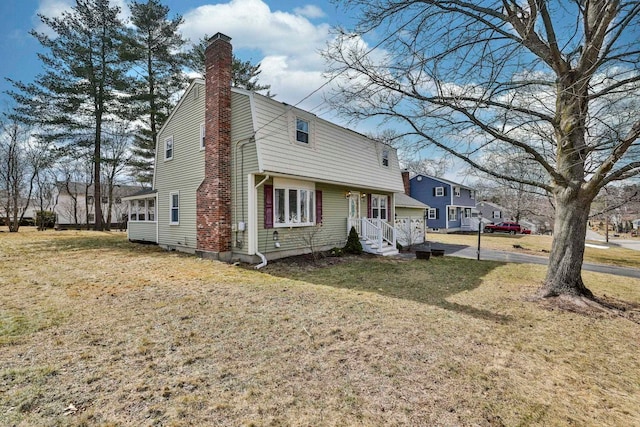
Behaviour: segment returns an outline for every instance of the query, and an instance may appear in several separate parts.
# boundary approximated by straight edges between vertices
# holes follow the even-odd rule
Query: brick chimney
[[[407,170],[403,170],[401,173],[403,181],[404,186],[404,190],[405,194],[410,196],[410,186],[409,171]]]
[[[231,37],[218,33],[210,38],[205,53],[205,153],[205,176],[197,191],[196,201],[197,215],[197,253],[207,258],[230,260],[232,235],[231,230],[232,221],[231,210],[231,102],[232,54]]]

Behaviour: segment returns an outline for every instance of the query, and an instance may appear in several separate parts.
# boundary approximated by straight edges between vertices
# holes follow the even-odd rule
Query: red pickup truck
[[[521,225],[515,222],[503,222],[496,224],[489,224],[484,227],[484,232],[489,233],[500,232],[514,234],[519,233],[526,234],[530,234],[530,230],[521,227]]]

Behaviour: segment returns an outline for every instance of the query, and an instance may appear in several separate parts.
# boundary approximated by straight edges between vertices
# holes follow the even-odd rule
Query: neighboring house
[[[636,220],[632,220],[632,225],[634,230],[636,230],[640,229],[640,219],[634,219]]]
[[[23,224],[28,224],[30,225],[35,222],[36,214],[38,210],[38,203],[35,199],[31,199],[27,204],[28,199],[20,196],[17,203],[18,205],[18,219],[24,212],[23,220]],[[7,214],[6,208],[9,203],[8,196],[8,192],[5,190],[0,190],[0,225],[5,225],[7,222],[7,217],[8,215],[10,221],[12,221],[13,210],[11,205],[11,211]]]
[[[95,213],[94,186],[83,183],[61,181],[56,183],[56,191],[54,211],[56,215],[56,229],[78,228],[95,223]],[[113,201],[111,205],[111,220],[110,227],[115,228],[125,228],[128,217],[128,205],[122,198],[140,192],[141,186],[116,185],[113,190]],[[106,222],[108,217],[109,197],[105,187],[102,189],[101,204],[103,216]]]
[[[267,259],[274,259],[344,245],[351,226],[359,232],[367,251],[378,253],[395,253],[396,231],[393,226],[395,193],[403,190],[396,150],[386,145],[321,119],[310,113],[259,94],[230,86],[232,50],[229,37],[219,33],[211,38],[205,53],[206,80],[194,80],[186,91],[158,134],[153,185],[153,193],[130,197],[129,239],[133,241],[153,241],[168,249],[190,252],[208,258],[266,263]],[[144,218],[140,218],[139,211],[145,212]]]
[[[428,205],[427,226],[430,230],[440,232],[473,231],[477,231],[478,227],[477,211],[475,209],[475,189],[441,178],[420,174],[410,179],[410,196]]]
[[[480,213],[482,215],[483,221],[487,219],[493,223],[497,223],[508,220],[515,221],[515,216],[507,209],[495,203],[484,200],[476,203],[476,208]],[[520,218],[518,222],[523,227],[530,230],[533,234],[538,232],[538,228],[537,224],[526,219]]]

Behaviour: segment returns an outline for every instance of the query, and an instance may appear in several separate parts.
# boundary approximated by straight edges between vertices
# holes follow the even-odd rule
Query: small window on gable
[[[296,141],[302,143],[309,144],[309,122],[300,118],[296,118]]]
[[[436,197],[440,197],[444,196],[444,187],[435,187],[435,195]]]
[[[389,151],[388,149],[384,149],[382,152],[382,165],[386,167],[390,166],[389,165]]]
[[[205,125],[206,124],[202,123],[200,125],[200,148],[201,150],[205,148]]]
[[[165,138],[165,160],[170,160],[173,158],[173,154],[174,146],[173,136],[172,136]]]
[[[497,210],[495,211],[493,211],[493,218],[496,219],[501,218],[501,211]]]
[[[460,197],[461,195],[461,188],[459,187],[454,187],[454,193],[455,197]]]

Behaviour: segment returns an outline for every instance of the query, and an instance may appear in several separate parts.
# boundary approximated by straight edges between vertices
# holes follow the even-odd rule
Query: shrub
[[[343,253],[355,254],[357,255],[362,254],[363,250],[359,238],[358,234],[353,226],[351,227],[346,244],[343,249]]]
[[[36,211],[36,223],[40,229],[53,228],[55,224],[56,217],[54,212],[50,211]]]
[[[343,255],[343,248],[338,247],[334,247],[329,251],[329,255],[333,257],[342,257]]]

